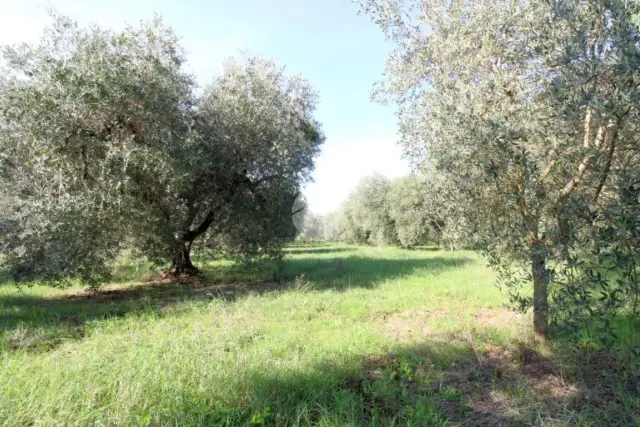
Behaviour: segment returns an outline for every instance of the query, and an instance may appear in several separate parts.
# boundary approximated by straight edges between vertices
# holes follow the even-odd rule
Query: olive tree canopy
[[[73,276],[97,283],[107,275],[110,264],[124,247],[137,249],[157,263],[171,262],[175,273],[194,272],[189,256],[192,243],[198,238],[219,250],[236,250],[261,254],[276,253],[284,241],[296,235],[291,219],[291,206],[310,173],[324,136],[313,116],[318,96],[302,76],[288,76],[271,60],[250,56],[226,62],[222,73],[199,95],[193,78],[183,70],[185,58],[177,36],[158,19],[117,32],[98,27],[80,28],[66,17],[54,16],[54,22],[37,44],[3,47],[0,88],[0,228],[8,234],[0,242],[7,263],[18,278],[36,277],[56,280]]]
[[[482,0],[474,1],[428,0],[360,0],[364,10],[379,24],[396,47],[388,62],[387,79],[378,89],[378,96],[398,102],[402,142],[406,154],[424,169],[435,169],[457,201],[469,225],[500,272],[528,270],[523,279],[533,281],[533,297],[519,300],[526,305],[533,303],[535,332],[545,338],[548,330],[548,294],[558,262],[574,266],[576,257],[583,259],[624,248],[638,247],[638,220],[631,214],[638,211],[640,148],[638,137],[640,89],[640,36],[636,22],[638,3],[618,0],[604,2],[596,0]]]

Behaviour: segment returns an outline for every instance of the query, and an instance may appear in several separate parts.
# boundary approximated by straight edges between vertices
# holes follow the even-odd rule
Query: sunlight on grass
[[[0,419],[7,425],[291,425],[443,425],[449,420],[475,420],[477,425],[505,420],[511,423],[527,423],[546,410],[550,422],[566,420],[571,412],[553,393],[570,398],[578,392],[574,383],[542,385],[542,374],[529,378],[517,366],[547,369],[545,350],[517,350],[522,343],[529,342],[529,319],[502,307],[506,298],[493,285],[493,274],[474,253],[343,246],[309,248],[291,248],[286,257],[286,283],[272,283],[269,268],[250,274],[221,262],[206,264],[206,278],[195,284],[148,283],[112,285],[96,296],[85,295],[79,288],[60,290],[37,286],[22,288],[0,284]],[[535,387],[554,387],[550,392],[536,391]]]

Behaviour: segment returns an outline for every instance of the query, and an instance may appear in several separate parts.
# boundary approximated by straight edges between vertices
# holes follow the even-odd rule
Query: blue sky
[[[45,7],[50,6],[84,24],[94,23],[119,29],[126,23],[134,24],[157,13],[182,37],[182,42],[188,53],[188,66],[203,86],[217,73],[224,58],[246,51],[263,54],[286,66],[288,71],[303,73],[321,94],[317,117],[323,124],[327,139],[316,165],[313,184],[306,186],[305,195],[313,212],[326,213],[335,209],[362,177],[377,171],[391,178],[408,173],[409,169],[396,144],[396,122],[392,107],[370,102],[371,87],[382,75],[386,59],[391,49],[379,28],[358,12],[358,6],[347,0],[134,0],[47,0],[0,0],[0,44],[37,40],[44,26],[49,22]]]

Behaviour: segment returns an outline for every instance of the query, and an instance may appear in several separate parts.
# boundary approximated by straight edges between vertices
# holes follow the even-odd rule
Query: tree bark
[[[544,242],[538,239],[532,244],[530,257],[531,263],[534,291],[533,295],[534,321],[534,331],[537,338],[546,341],[548,337],[548,287],[550,279],[549,272],[546,267],[545,261],[546,248]]]
[[[182,241],[177,243],[174,256],[172,262],[172,266],[170,272],[175,275],[197,275],[199,272],[198,268],[193,265],[190,258],[191,242],[186,242]]]
[[[597,203],[598,199],[603,188],[611,168],[612,161],[616,147],[616,143],[621,125],[622,120],[618,118],[615,123],[613,132],[607,153],[606,158],[605,164],[597,185],[593,202],[594,204]]]

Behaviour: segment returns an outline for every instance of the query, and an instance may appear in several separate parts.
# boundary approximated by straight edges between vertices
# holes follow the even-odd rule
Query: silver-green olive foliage
[[[394,245],[399,244],[407,248],[419,245],[434,243],[454,249],[461,243],[465,243],[468,235],[462,215],[444,194],[445,189],[438,176],[413,174],[389,180],[381,175],[375,174],[362,180],[337,211],[326,215],[323,220],[324,239],[352,243],[383,245]]]
[[[299,238],[307,240],[317,240],[324,239],[324,228],[323,217],[319,215],[313,213],[309,211],[305,211],[302,221],[301,228],[299,231]]]
[[[375,174],[361,180],[357,186],[342,205],[338,217],[340,218],[341,240],[351,243],[366,243],[378,245],[388,245],[397,243],[398,241],[394,223],[389,214],[388,196],[390,188],[390,180],[379,174]]]
[[[640,169],[639,113],[640,97],[640,40],[636,19],[639,3],[620,0],[483,0],[473,1],[427,0],[359,0],[363,8],[379,24],[396,47],[388,62],[388,79],[377,88],[379,97],[397,102],[404,150],[415,162],[445,178],[450,193],[455,193],[469,226],[502,273],[513,267],[530,272],[523,278],[533,280],[533,299],[520,299],[524,304],[533,303],[535,331],[541,336],[547,336],[549,287],[554,281],[555,265],[575,266],[575,261],[616,249],[637,247],[638,219],[621,233],[620,214],[628,219],[637,213]]]
[[[363,230],[369,243],[377,245],[388,245],[397,243],[398,241],[394,222],[390,215],[389,208],[389,203],[390,181],[385,177],[379,174],[374,174],[372,176],[362,179],[348,202],[348,206],[352,209],[352,216]]]
[[[0,228],[5,235],[0,242],[6,262],[18,278],[42,278],[54,281],[73,276],[97,284],[108,275],[110,264],[123,248],[134,248],[158,263],[171,262],[176,273],[194,271],[188,255],[195,239],[217,250],[274,255],[285,241],[295,236],[290,209],[304,182],[308,180],[324,136],[313,116],[318,96],[301,76],[289,76],[270,60],[251,56],[225,63],[223,73],[200,93],[191,75],[184,71],[184,53],[175,34],[158,19],[116,32],[98,27],[80,28],[68,18],[53,15],[54,22],[37,44],[4,47],[0,85]]]
[[[410,175],[390,180],[378,173],[363,179],[343,203],[338,211],[324,217],[324,230],[326,239],[351,243],[364,243],[378,245],[391,245],[400,244],[405,247],[429,243],[447,243],[450,247],[457,241],[453,226],[456,222],[442,216],[451,213],[439,205],[441,200],[436,192],[440,190],[429,180],[417,175]]]
[[[388,216],[393,222],[396,235],[400,244],[407,248],[422,244],[435,243],[441,246],[446,246],[452,250],[460,243],[464,243],[464,236],[459,229],[459,217],[453,209],[451,204],[441,194],[442,189],[436,177],[412,174],[397,178],[391,181],[387,197]]]
[[[341,241],[342,224],[341,211],[335,211],[324,215],[322,218],[322,222],[323,236],[324,240],[330,241],[337,242]]]
[[[410,247],[427,242],[429,237],[430,224],[428,212],[426,184],[416,175],[409,175],[396,179],[391,182],[387,197],[387,201],[389,210],[389,216],[393,222],[396,234],[400,243],[405,247]]]

